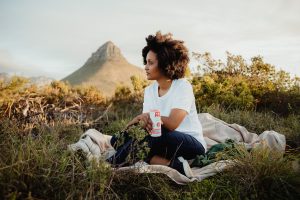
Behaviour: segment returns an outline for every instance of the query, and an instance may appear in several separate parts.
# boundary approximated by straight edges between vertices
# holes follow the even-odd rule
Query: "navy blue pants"
[[[144,160],[145,162],[150,163],[151,158],[156,155],[163,157],[169,160],[181,156],[187,160],[192,159],[196,157],[196,155],[205,155],[205,150],[201,143],[191,135],[177,131],[171,131],[166,128],[162,125],[162,133],[161,137],[153,137],[149,135],[145,136],[141,142],[147,141],[150,148],[150,152]],[[111,145],[117,148],[115,155],[108,159],[107,161],[111,163],[118,164],[123,163],[128,155],[133,150],[132,147],[133,138],[129,137],[126,131],[120,134],[124,139],[124,143],[118,147],[114,146],[118,139],[115,135],[112,136],[111,141]]]

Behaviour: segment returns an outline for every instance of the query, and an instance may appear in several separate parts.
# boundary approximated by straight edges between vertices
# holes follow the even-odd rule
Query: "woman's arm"
[[[127,124],[125,129],[126,129],[130,126],[140,121],[137,119],[137,116],[134,118],[128,123]]]
[[[165,127],[171,131],[175,130],[180,124],[183,120],[187,114],[187,111],[186,111],[182,109],[173,108],[171,111],[169,116],[167,117],[165,116],[161,116],[161,120]],[[152,129],[152,122],[150,118],[149,112],[145,113],[143,113],[137,116],[126,125],[126,128],[138,122],[142,121],[143,123],[143,128],[147,128],[146,129],[149,133]]]
[[[161,120],[165,127],[171,131],[174,131],[180,124],[183,120],[187,114],[187,111],[186,111],[182,109],[173,108],[171,111],[169,116],[168,117],[164,116],[161,116]]]
[[[127,124],[125,129],[126,129],[130,126],[138,122],[142,122],[143,123],[142,126],[144,128],[149,132],[152,130],[152,120],[150,119],[150,115],[148,111],[147,113],[143,113],[137,116],[133,119]]]

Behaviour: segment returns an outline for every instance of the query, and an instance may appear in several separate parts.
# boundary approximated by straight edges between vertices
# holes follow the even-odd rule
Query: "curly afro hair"
[[[156,53],[158,61],[158,67],[161,72],[167,77],[171,79],[177,79],[185,77],[185,72],[188,66],[190,60],[188,54],[188,49],[184,45],[182,40],[176,40],[172,39],[173,34],[168,33],[162,36],[161,31],[157,31],[155,37],[154,35],[150,35],[146,38],[147,44],[142,50],[143,62],[145,66],[147,64],[146,57],[150,50]]]

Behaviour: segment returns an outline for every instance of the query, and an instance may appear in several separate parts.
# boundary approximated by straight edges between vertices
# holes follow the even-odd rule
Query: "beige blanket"
[[[207,144],[208,151],[212,145],[225,142],[226,139],[232,139],[239,143],[244,144],[247,149],[255,148],[264,145],[266,145],[274,150],[284,152],[286,143],[285,136],[272,130],[264,132],[258,135],[250,132],[244,127],[237,124],[229,124],[219,119],[214,117],[208,113],[199,113],[198,117],[202,125],[203,129],[204,138]],[[201,168],[195,167],[191,168],[194,177],[189,178],[179,173],[178,171],[167,166],[159,165],[150,165],[142,161],[138,162],[131,166],[117,168],[113,168],[113,170],[128,170],[132,169],[140,173],[163,173],[179,184],[185,184],[194,181],[200,181],[217,173],[222,171],[226,167],[234,163],[230,160],[221,160]],[[67,146],[68,148],[73,151],[80,149],[84,150],[88,155],[88,159],[98,159],[102,156],[106,159],[115,153],[114,149],[110,144],[110,138],[113,136],[106,135],[94,129],[90,129],[83,133],[78,142]],[[189,160],[190,163],[193,160]]]

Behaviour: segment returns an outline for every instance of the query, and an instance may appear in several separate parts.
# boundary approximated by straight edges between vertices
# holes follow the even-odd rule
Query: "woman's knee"
[[[195,155],[203,155],[205,154],[205,150],[201,143],[191,140],[179,140],[179,142],[173,142],[173,144],[169,143],[171,144],[167,145],[168,152],[169,154],[173,154],[176,153],[176,156],[182,156],[187,159],[191,159],[195,157],[197,156]]]
[[[185,133],[183,133],[176,131],[171,131],[164,133],[162,136],[162,141],[167,142],[165,143],[169,143],[173,145],[181,144],[187,140],[185,137],[186,137]]]

